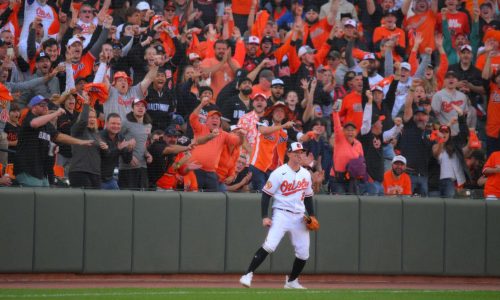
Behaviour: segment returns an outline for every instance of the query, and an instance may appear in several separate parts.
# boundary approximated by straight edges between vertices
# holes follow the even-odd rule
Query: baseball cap
[[[395,156],[392,160],[393,165],[396,162],[401,162],[406,165],[407,162],[405,157],[401,155],[399,155]]]
[[[175,8],[175,5],[173,1],[169,0],[170,1],[167,1],[165,5],[165,9],[168,8]]]
[[[336,51],[337,50],[332,50],[328,55],[327,57],[330,58],[334,58],[339,59],[341,56],[340,52]]]
[[[119,43],[113,43],[112,46],[113,49],[120,49],[121,51],[122,47],[121,43],[117,42]]]
[[[83,44],[83,41],[86,39],[82,36],[77,36],[79,35],[75,36],[74,36],[67,42],[67,46],[71,46],[75,43],[78,42]]]
[[[200,96],[204,93],[202,92],[208,91],[212,93],[213,96],[213,89],[211,87],[207,86],[201,86],[200,88],[199,86],[198,92]]]
[[[179,130],[178,129],[178,125],[172,124],[165,129],[165,135],[173,136],[177,136],[181,135],[181,131]]]
[[[197,53],[193,52],[191,54],[190,52],[188,56],[190,61],[192,61],[197,59],[201,59],[199,55]]]
[[[304,11],[306,13],[312,11],[318,13],[320,12],[320,10],[318,6],[314,4],[309,4]]]
[[[132,84],[132,79],[127,75],[128,74],[122,71],[119,71],[114,74],[113,79],[112,85],[116,84],[116,80],[120,78],[124,78],[128,80],[127,81],[129,85]]]
[[[363,56],[363,60],[375,60],[376,58],[374,54],[372,53],[368,53]]]
[[[241,80],[238,80],[237,84],[238,82],[238,86],[239,86],[244,82],[248,82],[252,83],[253,82],[250,78],[246,77],[243,78],[239,79]]]
[[[136,5],[136,7],[137,9],[142,11],[143,10],[149,10],[151,9],[149,3],[145,2],[146,1],[142,1],[140,2]]]
[[[300,57],[307,53],[307,54],[311,54],[316,52],[316,50],[307,45],[303,46],[302,46],[299,48],[298,55]]]
[[[43,59],[50,59],[45,52],[43,52],[43,51],[39,53],[36,58],[36,62],[37,62]]]
[[[300,142],[293,142],[293,144],[292,142],[288,148],[288,152],[303,151],[305,150],[303,146]]]
[[[382,17],[383,18],[389,17],[392,16],[397,18],[397,16],[394,11],[390,10],[386,12],[385,12]]]
[[[147,108],[147,104],[148,104],[146,100],[144,99],[135,98],[132,102],[132,107],[136,105],[136,104],[143,103],[146,108]]]
[[[273,43],[273,39],[272,36],[266,35],[268,36],[264,36],[261,41],[262,44],[268,42],[266,43],[271,43],[271,44]]]
[[[352,128],[357,129],[357,125],[356,127],[355,123],[351,122],[346,122],[343,127],[343,128],[350,127],[354,127]]]
[[[260,43],[260,39],[256,36],[249,36],[247,40],[247,43],[250,44],[255,44],[259,45]]]
[[[407,69],[405,70],[411,71],[411,65],[407,62],[403,62],[402,64],[401,62],[401,68],[403,69]]]
[[[425,109],[424,107],[419,107],[421,106],[417,107],[415,110],[414,108],[413,115],[419,114],[417,113],[422,113],[428,115],[428,113]]]
[[[1,83],[0,84],[0,101],[6,100],[8,101],[12,101],[13,99],[13,97],[10,92],[7,88],[6,86]]]
[[[221,112],[220,112],[217,110],[212,110],[207,113],[207,117],[210,117],[214,115],[218,115],[220,117],[222,116]]]
[[[450,127],[446,125],[442,125],[439,127],[439,131],[442,132],[448,132],[449,134],[450,130]]]
[[[274,78],[276,79],[273,79],[271,83],[271,87],[276,86],[284,86],[284,82],[279,78]]]
[[[28,105],[30,107],[37,106],[35,105],[41,104],[39,103],[46,101],[44,102],[49,102],[49,99],[41,95],[37,95],[32,98],[31,99]]]
[[[372,92],[377,91],[383,92],[383,88],[380,86],[379,85],[375,85],[371,90]]]
[[[464,50],[468,50],[468,51],[472,52],[472,47],[470,45],[466,44],[462,46],[461,45],[460,51],[463,52]]]
[[[267,116],[271,115],[275,109],[280,108],[284,108],[285,110],[285,112],[286,116],[289,112],[289,109],[287,105],[282,101],[277,101],[271,106],[266,109],[264,115]]]
[[[349,19],[344,22],[344,26],[351,26],[355,28],[357,27],[357,23],[356,21],[352,19]]]
[[[166,53],[164,47],[161,45],[157,45],[153,48],[155,48],[157,52],[164,54]]]
[[[451,77],[458,78],[457,73],[452,70],[450,70],[446,72],[445,77],[446,78]]]
[[[267,101],[267,98],[265,94],[261,93],[254,93],[256,94],[252,95],[251,99],[253,100],[259,97],[260,97],[265,100]]]
[[[230,127],[230,131],[233,131],[239,129],[243,128],[239,125],[231,125]]]
[[[435,68],[433,64],[429,63],[427,66],[427,68],[434,69]]]

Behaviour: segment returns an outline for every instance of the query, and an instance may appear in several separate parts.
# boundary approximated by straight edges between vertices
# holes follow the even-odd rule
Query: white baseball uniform
[[[304,198],[313,196],[312,182],[310,172],[301,167],[297,172],[291,169],[288,164],[284,164],[272,172],[262,191],[274,198],[273,205],[272,223],[265,241],[263,247],[266,251],[270,253],[274,252],[286,232],[289,232],[292,244],[295,250],[295,256],[300,259],[305,260],[309,259],[309,247],[310,241],[309,232],[306,227],[303,219],[305,211]]]

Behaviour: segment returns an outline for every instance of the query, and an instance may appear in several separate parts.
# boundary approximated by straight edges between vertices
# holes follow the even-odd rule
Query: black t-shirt
[[[236,125],[241,117],[245,114],[251,111],[250,106],[248,108],[245,104],[241,99],[239,95],[226,100],[222,103],[221,110],[222,115],[225,120],[231,125]]]
[[[49,152],[50,142],[55,140],[59,133],[51,123],[48,123],[38,128],[34,128],[30,126],[31,121],[37,117],[30,110],[23,121],[19,135],[18,149],[16,155],[16,161],[14,165],[14,171],[16,175],[23,173],[26,173],[31,176],[41,179],[47,176],[48,173],[45,167],[46,163],[49,158]]]
[[[382,135],[375,135],[370,131],[368,134],[359,136],[359,139],[363,147],[363,150],[367,167],[367,171],[371,178],[376,181],[381,182],[383,181],[384,173],[383,143]]]
[[[15,126],[8,122],[7,121],[4,131],[7,135],[7,138],[8,142],[12,142],[18,140],[18,135],[20,131],[20,127],[19,126]],[[8,156],[8,163],[14,163],[15,155],[14,153],[9,153]],[[8,149],[13,151],[17,151],[17,146],[9,146]]]
[[[160,129],[163,130],[168,126],[171,120],[171,116],[175,109],[175,102],[174,97],[172,93],[169,89],[165,87],[159,92],[153,88],[152,84],[148,90],[148,94],[145,100],[148,102],[147,109],[148,113],[152,119],[152,130]]]
[[[432,143],[428,138],[430,133],[417,127],[412,118],[409,121],[404,123],[404,128],[399,142],[399,146],[401,153],[407,160],[407,172],[411,174],[420,174],[424,176],[428,176],[428,169],[429,161],[432,156]]]
[[[71,128],[76,121],[79,115],[79,113],[75,111],[72,113],[65,109],[66,113],[58,117],[57,124],[57,128],[59,132],[69,135],[71,135]],[[67,158],[71,158],[72,156],[71,146],[66,144],[58,144],[59,148],[59,153],[63,156]]]
[[[156,182],[166,171],[168,166],[173,162],[175,158],[175,154],[163,155],[163,151],[168,146],[163,139],[153,142],[148,148],[149,153],[152,155],[153,159],[152,163],[148,165],[148,177],[150,184],[154,186]]]

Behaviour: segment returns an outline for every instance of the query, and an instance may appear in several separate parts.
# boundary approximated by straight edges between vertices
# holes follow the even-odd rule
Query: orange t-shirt
[[[307,40],[308,37],[310,37],[315,49],[320,49],[323,44],[327,41],[329,34],[332,29],[332,27],[328,22],[327,18],[323,18],[311,26],[308,26],[306,23],[304,26],[305,36],[304,40]]]
[[[79,77],[83,77],[84,78],[92,74],[93,70],[93,66],[95,61],[95,59],[91,53],[89,52],[88,52],[84,55],[83,55],[79,63],[77,64],[72,63],[73,72],[73,76],[75,79]]]
[[[249,15],[251,7],[252,7],[252,0],[238,0],[236,1],[232,1],[232,12],[235,14],[245,15]]]
[[[486,131],[486,135],[493,138],[498,138],[500,133],[500,88],[497,84],[490,83],[490,92],[487,109]]]
[[[496,174],[491,174],[487,176],[487,180],[484,189],[484,195],[485,197],[489,196],[493,196],[500,197],[500,173],[494,173]],[[483,173],[485,168],[494,168],[500,165],[500,150],[492,153],[485,164],[483,168]]]
[[[408,174],[405,173],[401,174],[400,178],[396,179],[393,174],[392,170],[385,171],[383,183],[384,189],[384,193],[387,195],[411,195],[411,180]]]
[[[384,189],[384,194],[389,195],[411,195],[411,180],[409,175],[405,173],[401,174],[397,180],[391,170],[387,170],[384,174],[384,183],[383,181]]]
[[[218,94],[223,87],[234,79],[235,74],[231,68],[228,63],[225,63],[218,71],[211,73],[211,85],[210,85],[214,92],[213,99],[216,99]],[[202,61],[201,66],[203,68],[208,68],[216,65],[220,63],[215,57],[207,58]],[[233,58],[232,59],[234,64],[238,65],[240,68],[240,64]]]
[[[268,135],[264,135],[260,133],[257,136],[255,144],[252,152],[252,156],[250,162],[251,165],[264,172],[266,172],[274,166],[279,166],[283,164],[285,155],[288,136],[285,130],[278,130]]]
[[[252,87],[252,93],[250,97],[251,98],[253,98],[254,95],[258,93],[264,94],[267,97],[265,98],[269,98],[271,95],[271,89],[269,89],[266,91],[264,90],[260,84],[257,84]]]
[[[362,99],[361,95],[354,91],[345,96],[343,100],[342,107],[338,115],[342,118],[343,116],[343,124],[349,122],[353,122],[356,126],[358,131],[361,129],[363,116]]]
[[[230,134],[220,129],[220,134],[208,142],[204,144],[196,146],[192,151],[192,156],[190,161],[201,164],[201,169],[208,172],[214,172],[218,166],[223,148],[228,144],[238,146],[240,141],[239,137],[233,134]],[[211,132],[207,125],[199,123],[199,114],[191,113],[189,120],[190,124],[192,127],[195,138],[208,135]]]
[[[416,28],[416,32],[422,33],[423,40],[419,48],[419,53],[424,53],[425,48],[429,47],[435,50],[434,35],[435,29],[437,21],[437,16],[430,8],[427,12],[413,15],[409,18],[405,19],[404,24],[405,28],[406,27],[413,24],[421,24]],[[409,32],[410,40],[408,49],[411,49],[413,46],[413,39],[411,36],[411,32]]]
[[[223,152],[222,150],[221,156],[218,167],[216,171],[218,178],[219,182],[223,182],[227,178],[234,175],[236,170],[236,164],[240,154],[240,150],[239,147],[235,147],[225,146]],[[233,148],[233,150],[230,154],[230,148]]]
[[[491,74],[493,74],[500,70],[500,54],[497,54],[491,58]],[[476,65],[474,66],[480,70],[482,70],[484,68],[486,61],[486,54],[482,53],[484,54],[479,55],[476,60]]]
[[[375,30],[373,34],[373,43],[377,43],[379,41],[383,39],[388,39],[394,36],[398,36],[397,43],[398,45],[404,48],[406,47],[406,44],[405,33],[402,29],[398,28],[396,28],[392,31],[382,26],[378,26]]]

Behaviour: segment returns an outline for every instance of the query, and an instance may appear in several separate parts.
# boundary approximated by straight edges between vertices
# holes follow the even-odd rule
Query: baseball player
[[[314,216],[313,203],[312,199],[313,193],[311,176],[308,170],[301,167],[301,163],[304,150],[301,143],[295,142],[290,145],[287,152],[289,159],[288,163],[283,165],[272,172],[262,191],[261,205],[262,223],[264,227],[270,227],[265,242],[256,252],[245,275],[240,278],[240,283],[246,287],[250,287],[254,272],[261,264],[270,253],[274,252],[286,232],[289,232],[295,251],[296,258],[290,275],[286,277],[284,288],[305,289],[298,281],[298,277],[304,267],[309,256],[310,237],[304,216],[305,212],[318,223]],[[275,197],[272,207],[273,214],[271,219],[268,215],[268,208],[271,197]]]

